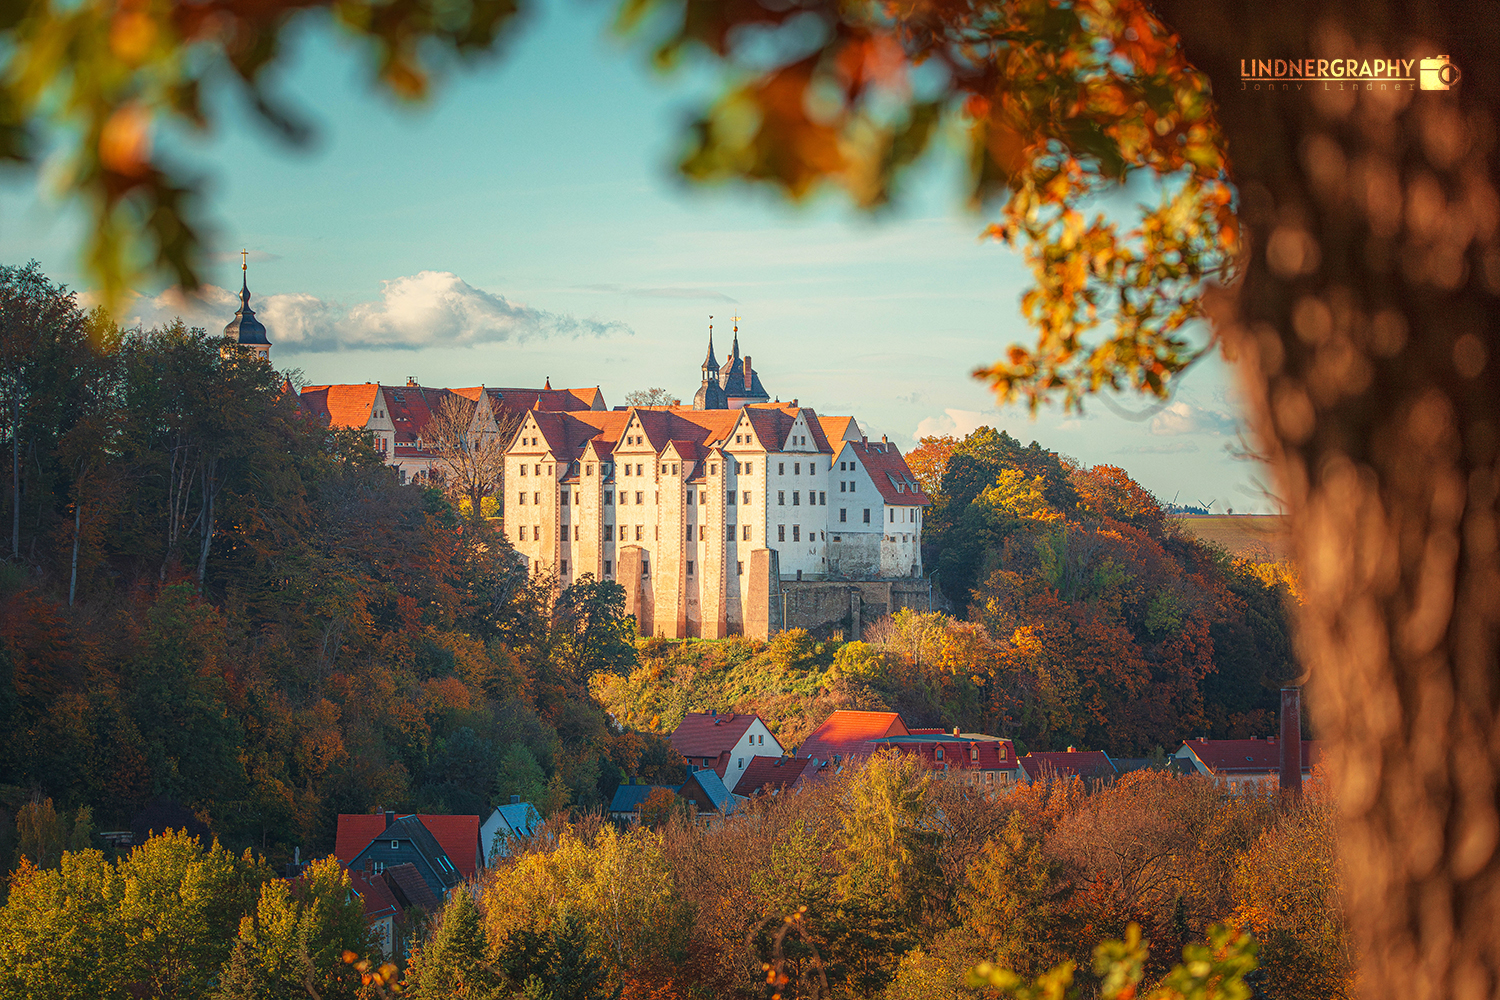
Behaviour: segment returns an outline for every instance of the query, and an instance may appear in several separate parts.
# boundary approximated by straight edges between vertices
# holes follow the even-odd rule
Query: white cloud
[[[1227,435],[1235,432],[1237,425],[1233,417],[1225,413],[1201,408],[1180,400],[1168,406],[1151,419],[1149,429],[1152,434],[1165,436],[1202,433],[1216,435]]]
[[[302,292],[252,296],[252,307],[266,326],[271,343],[291,353],[365,349],[413,349],[462,346],[560,336],[578,337],[632,332],[622,322],[587,319],[537,309],[475,287],[450,272],[425,271],[383,282],[379,299],[350,305],[326,301]],[[180,316],[187,324],[218,332],[238,308],[237,294],[222,288],[207,286],[191,297],[174,288],[152,298],[137,298],[126,325],[161,326]]]
[[[949,435],[962,439],[982,425],[998,426],[998,414],[956,409],[946,409],[943,415],[928,417],[920,421],[914,435],[914,440],[919,440],[923,437]]]

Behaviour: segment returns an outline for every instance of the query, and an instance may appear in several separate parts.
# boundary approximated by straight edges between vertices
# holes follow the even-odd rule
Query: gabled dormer
[[[581,479],[585,482],[597,475],[606,482],[613,478],[614,448],[609,442],[597,437],[589,440],[585,445],[579,459]]]

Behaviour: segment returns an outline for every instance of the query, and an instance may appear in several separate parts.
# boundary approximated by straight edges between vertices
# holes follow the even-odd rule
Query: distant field
[[[1289,542],[1284,531],[1284,518],[1280,515],[1228,515],[1180,515],[1180,521],[1189,531],[1201,539],[1221,545],[1234,555],[1266,561],[1278,561],[1290,558]]]

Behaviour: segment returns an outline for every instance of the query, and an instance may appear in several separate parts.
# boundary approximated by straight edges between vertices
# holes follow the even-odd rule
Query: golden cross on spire
[[[243,248],[241,252],[242,258],[242,271],[247,271],[248,250]]]
[[[735,331],[737,334],[738,324],[740,318],[737,313],[736,313],[733,319],[734,325],[734,333]]]
[[[714,317],[711,314],[709,317],[709,326],[710,334],[712,331],[713,324],[712,322]]]

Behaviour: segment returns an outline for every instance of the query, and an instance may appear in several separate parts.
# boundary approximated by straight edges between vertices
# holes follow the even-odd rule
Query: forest
[[[686,710],[758,711],[789,747],[837,708],[896,708],[910,721],[1010,735],[1024,751],[1074,744],[1141,756],[1188,736],[1273,733],[1275,691],[1293,672],[1284,616],[1297,584],[1285,567],[1245,563],[1186,536],[1123,470],[1081,465],[991,430],[922,442],[911,462],[934,498],[928,559],[957,614],[904,611],[837,642],[791,630],[766,642],[639,639],[618,586],[586,578],[566,589],[526,575],[490,517],[438,489],[400,485],[363,435],[326,429],[298,408],[295,373],[278,373],[197,329],[123,330],[30,266],[0,268],[0,364],[11,475],[3,504],[9,553],[0,577],[0,862],[9,874],[0,920],[0,996],[469,997],[998,996],[1030,977],[1066,977],[1080,996],[1123,997],[1138,979],[1183,996],[1341,996],[1351,982],[1330,806],[1318,783],[1303,802],[1225,796],[1209,783],[1150,771],[1100,788],[1060,781],[987,798],[885,758],[706,826],[669,807],[621,828],[600,813],[621,780],[676,785],[686,773],[666,738]],[[407,913],[401,962],[380,966],[331,846],[338,813],[377,809],[480,815],[512,793],[539,805],[548,825],[435,914]],[[99,835],[165,819],[177,831],[119,850]],[[296,851],[314,862],[293,882],[276,877]]]

